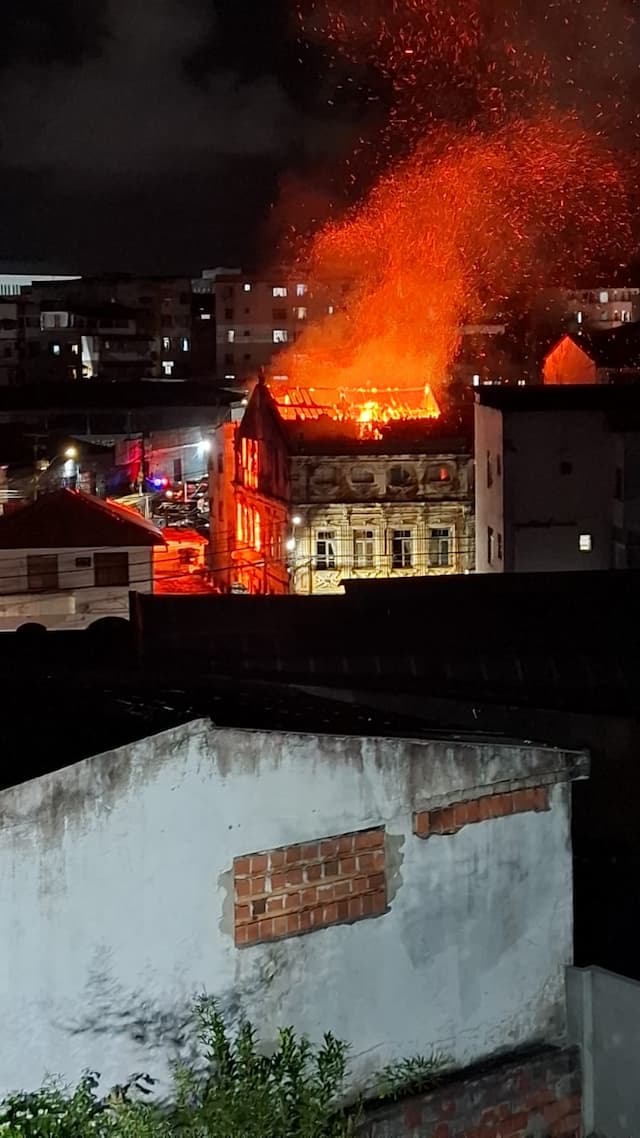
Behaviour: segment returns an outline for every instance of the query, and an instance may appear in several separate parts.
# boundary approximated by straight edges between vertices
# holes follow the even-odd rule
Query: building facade
[[[215,373],[215,329],[212,297],[195,294],[189,277],[142,277],[107,275],[96,277],[60,279],[51,278],[29,281],[14,293],[0,294],[0,334],[12,332],[16,358],[3,367],[5,345],[0,342],[0,383],[71,381],[96,378],[121,381],[142,379],[183,380],[194,378],[213,381]]]
[[[309,322],[317,322],[337,312],[347,287],[346,282],[334,281],[308,283],[304,276],[283,268],[268,277],[245,274],[240,270],[205,270],[197,288],[210,290],[215,302],[216,346],[216,373],[219,382],[241,384],[254,378],[263,369],[277,370],[276,358],[279,352],[294,344]]]
[[[516,390],[485,389],[476,396],[476,567],[479,572],[582,570],[636,568],[640,563],[640,390],[636,386],[541,387]]]
[[[128,617],[130,589],[149,593],[153,588],[153,550],[165,544],[160,532],[133,511],[73,490],[63,489],[42,496],[31,504],[0,518],[0,631],[12,631],[26,624],[35,623],[52,630],[81,629],[103,617]]]
[[[197,718],[79,762],[0,792],[0,916],[6,932],[0,978],[0,1015],[13,1044],[0,1054],[0,1092],[34,1088],[54,1072],[70,1083],[87,1068],[100,1071],[108,1088],[141,1069],[163,1080],[170,1063],[191,1046],[189,1008],[205,990],[234,1026],[245,1017],[255,1023],[266,1046],[286,1024],[317,1042],[328,1029],[350,1046],[350,1085],[361,1090],[387,1062],[438,1050],[453,1068],[527,1048],[564,1043],[566,1036],[565,967],[572,959],[571,781],[587,774],[584,755],[541,747],[478,740],[367,737],[219,727]]]
[[[241,424],[230,424],[219,433],[214,450],[210,483],[212,562],[215,582],[225,590],[234,586],[251,593],[291,592],[306,595],[339,592],[344,578],[401,577],[466,572],[474,567],[473,494],[473,465],[470,440],[464,430],[428,420],[398,423],[383,431],[380,438],[362,438],[354,431],[331,420],[285,420],[265,385],[257,385]]]

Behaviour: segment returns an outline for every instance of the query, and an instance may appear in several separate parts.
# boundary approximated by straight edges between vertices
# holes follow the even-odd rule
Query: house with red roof
[[[153,592],[153,549],[166,545],[161,532],[134,510],[111,501],[104,501],[85,493],[64,488],[44,495],[18,511],[0,518],[0,631],[12,631],[25,624],[36,623],[52,630],[81,629],[104,617],[128,617],[128,592]]]

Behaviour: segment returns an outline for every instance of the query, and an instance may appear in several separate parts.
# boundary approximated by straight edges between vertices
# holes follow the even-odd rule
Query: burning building
[[[271,389],[261,382],[255,389],[241,423],[220,428],[211,468],[211,556],[215,583],[224,589],[261,593],[329,594],[339,592],[344,578],[410,576],[465,572],[474,566],[472,431],[460,414],[454,423],[439,416],[434,399],[427,393],[421,407],[396,403],[392,394],[369,390],[361,403],[325,407],[314,401],[312,392]]]

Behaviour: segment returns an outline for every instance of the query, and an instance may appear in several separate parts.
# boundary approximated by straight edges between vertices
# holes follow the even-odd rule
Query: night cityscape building
[[[477,392],[475,414],[476,479],[475,483],[476,567],[479,573],[586,570],[637,568],[640,564],[640,386],[542,386],[513,389],[489,387]]]
[[[334,421],[327,416],[289,418],[263,382],[255,390],[240,424],[227,424],[218,429],[210,467],[211,561],[214,582],[224,589],[235,587],[251,593],[325,594],[340,591],[345,577],[411,576],[435,573],[467,572],[474,567],[473,532],[473,466],[470,422],[422,419],[388,423],[377,437],[361,437],[355,423]]]

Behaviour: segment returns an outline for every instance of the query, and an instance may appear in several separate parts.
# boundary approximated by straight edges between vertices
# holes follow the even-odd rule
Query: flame
[[[322,415],[356,421],[364,432],[399,418],[433,419],[445,398],[464,323],[487,323],[487,313],[500,312],[517,297],[521,312],[540,288],[563,283],[606,256],[612,263],[624,261],[633,249],[629,202],[622,169],[601,135],[584,129],[575,113],[558,111],[550,102],[554,79],[548,57],[535,45],[539,14],[523,0],[507,5],[496,0],[461,0],[457,5],[430,0],[299,0],[302,35],[322,40],[334,57],[353,68],[351,79],[365,87],[368,67],[382,77],[391,91],[390,107],[379,133],[361,139],[345,176],[359,183],[358,163],[373,170],[373,185],[341,220],[324,224],[300,251],[315,299],[327,297],[326,317],[305,329],[295,343],[279,355],[273,371],[289,380],[269,383],[278,402],[289,392],[288,414],[302,419]],[[578,0],[568,0],[573,28],[582,19]],[[558,13],[548,31],[552,40],[564,27]],[[347,282],[338,304],[334,299],[335,281]],[[444,120],[467,125],[442,126]]]

